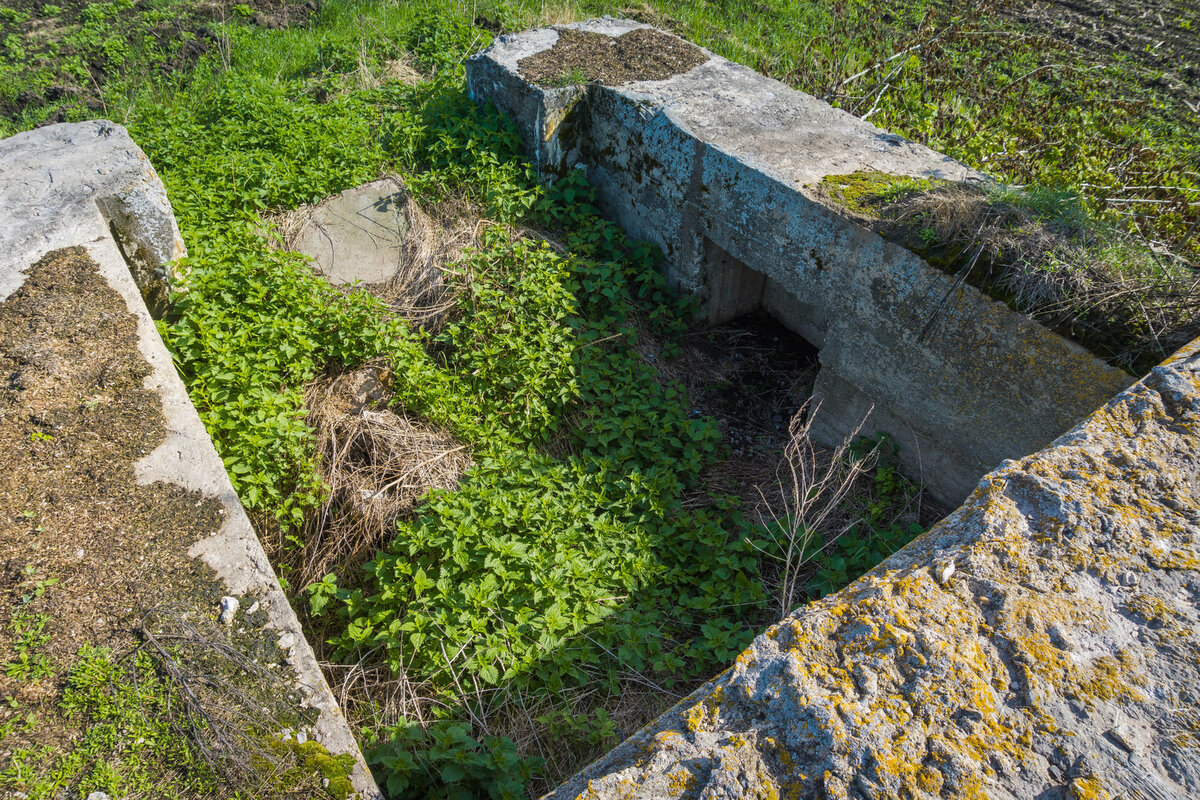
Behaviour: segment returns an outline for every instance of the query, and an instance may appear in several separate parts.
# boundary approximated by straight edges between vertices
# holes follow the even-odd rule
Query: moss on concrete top
[[[1200,634],[1200,346],[1197,340],[1045,450],[993,471],[959,511],[846,590],[800,610],[759,637],[730,670],[552,794],[550,798],[751,797],[825,798],[1182,797],[1200,794]]]

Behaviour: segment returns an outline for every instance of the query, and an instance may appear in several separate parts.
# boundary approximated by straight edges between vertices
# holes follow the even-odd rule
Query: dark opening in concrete
[[[707,275],[710,292],[706,306],[708,323],[718,325],[759,310],[762,305],[764,291],[767,280],[765,274],[750,267],[705,236],[703,243],[704,269]]]

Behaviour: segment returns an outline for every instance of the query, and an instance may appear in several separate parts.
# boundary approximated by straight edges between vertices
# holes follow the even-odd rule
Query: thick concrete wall
[[[1179,800],[1200,796],[1200,452],[1200,345],[1199,339],[1042,451],[994,470],[954,514],[846,589],[797,611],[758,637],[730,669],[547,796],[555,800],[657,800],[661,798],[810,798],[880,800],[899,798],[1087,799],[1148,798]]]
[[[314,711],[315,722],[308,733],[334,754],[352,754],[358,762],[350,779],[361,798],[381,798],[355,741],[265,553],[231,485],[223,465],[158,334],[144,298],[160,303],[165,301],[172,261],[186,254],[164,187],[147,159],[122,127],[103,120],[46,127],[0,141],[0,303],[22,287],[31,268],[48,253],[81,246],[110,288],[120,295],[136,320],[139,352],[151,369],[144,385],[160,403],[166,422],[161,441],[149,455],[132,465],[138,484],[166,483],[192,492],[195,500],[214,498],[220,503],[222,523],[193,542],[187,555],[206,564],[226,597],[238,598],[240,611],[230,615],[230,625],[276,642],[281,697],[295,691],[303,707]],[[214,598],[196,596],[188,612],[215,619],[222,607]],[[2,341],[0,351],[20,352],[27,342]],[[159,435],[147,425],[146,437]],[[157,414],[147,408],[147,421]],[[95,431],[98,440],[109,434]]]
[[[542,174],[550,178],[578,164],[586,168],[603,211],[635,237],[657,243],[664,251],[670,283],[701,298],[703,316],[714,324],[762,307],[819,348],[821,367],[814,395],[823,408],[814,434],[829,444],[841,439],[874,408],[865,430],[891,432],[909,469],[946,502],[959,503],[983,474],[1003,460],[1030,453],[1050,441],[1133,380],[1077,346],[932,267],[906,249],[886,241],[821,201],[816,188],[824,176],[866,170],[951,180],[979,180],[983,177],[952,159],[878,129],[823,102],[718,57],[671,78],[612,86],[536,87],[520,75],[520,62],[556,45],[555,29],[499,38],[493,47],[468,62],[468,82],[474,97],[493,101],[513,117]],[[614,37],[645,26],[606,18],[569,27]]]

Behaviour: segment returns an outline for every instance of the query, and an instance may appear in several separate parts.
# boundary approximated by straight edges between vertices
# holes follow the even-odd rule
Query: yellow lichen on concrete
[[[961,509],[853,585],[802,609],[758,637],[728,673],[683,702],[659,724],[677,735],[655,740],[643,770],[660,769],[654,764],[711,763],[711,775],[675,797],[845,797],[857,800],[1061,796],[1090,800],[1120,796],[1200,796],[1200,768],[1193,756],[1200,732],[1200,605],[1195,592],[1200,566],[1200,367],[1156,373],[1086,420],[1050,449],[1007,464],[986,478]],[[621,750],[593,769],[610,779],[615,795],[627,774]],[[952,578],[938,580],[949,562],[956,566]]]

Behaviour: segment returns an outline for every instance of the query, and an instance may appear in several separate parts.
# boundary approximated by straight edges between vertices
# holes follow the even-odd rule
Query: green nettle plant
[[[541,761],[534,758],[519,758],[513,741],[495,736],[484,736],[480,741],[471,737],[469,725],[463,723],[442,721],[423,727],[406,721],[378,732],[374,741],[367,744],[365,755],[373,770],[383,776],[382,786],[391,798],[428,798],[432,800],[517,800],[525,795],[525,787]]]

